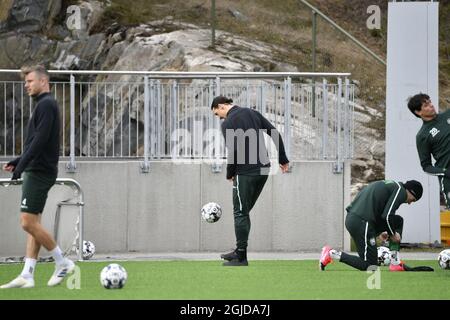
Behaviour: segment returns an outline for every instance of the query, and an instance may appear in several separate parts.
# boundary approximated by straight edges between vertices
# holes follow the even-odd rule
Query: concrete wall
[[[77,173],[65,173],[65,163],[61,161],[59,178],[73,178],[81,184],[85,197],[84,239],[93,241],[98,252],[174,252],[225,251],[235,247],[232,207],[232,184],[225,179],[224,172],[218,174],[211,171],[210,165],[200,162],[188,164],[177,164],[170,162],[152,162],[149,174],[140,173],[139,162],[89,162],[79,161],[77,165]],[[251,213],[252,225],[249,243],[249,251],[317,251],[325,244],[344,248],[344,206],[348,204],[349,176],[349,163],[345,167],[344,174],[332,174],[333,162],[295,162],[291,173],[271,175],[259,199]],[[25,235],[19,225],[20,186],[10,186],[0,189],[1,214],[0,235],[0,256],[23,255],[25,244]],[[56,203],[73,195],[73,190],[65,186],[53,186],[42,218],[44,225],[52,231]],[[218,202],[223,208],[222,219],[211,225],[200,219],[201,205],[211,201]],[[61,228],[66,228],[62,233],[73,233],[77,212],[77,208],[65,207],[62,214]],[[8,174],[1,172],[0,178],[8,178]]]
[[[436,241],[440,242],[440,202],[438,177],[424,173],[421,167],[416,146],[416,135],[422,125],[423,121],[412,114],[407,107],[407,99],[420,92],[428,94],[437,110],[439,99],[438,89],[439,61],[439,30],[438,26],[439,14],[439,2],[388,2],[387,67],[386,94],[386,141],[385,174],[386,178],[398,181],[404,181],[413,179],[421,182],[424,188],[423,198],[412,206],[401,206],[396,213],[406,218],[402,237],[402,241],[413,243],[432,243]]]

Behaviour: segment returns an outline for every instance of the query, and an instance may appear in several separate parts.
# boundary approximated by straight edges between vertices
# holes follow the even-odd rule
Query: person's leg
[[[443,195],[447,209],[450,209],[450,179],[445,177],[439,177],[439,181],[441,190],[440,190]]]
[[[23,269],[21,275],[25,278],[33,278],[36,265],[41,245],[32,235],[28,234],[27,237],[26,251],[24,268]],[[41,220],[41,215],[38,215],[38,219],[40,223]]]
[[[328,254],[330,255],[331,259],[337,260],[359,270],[366,271],[371,265],[377,266],[377,250],[375,238],[375,230],[365,221],[356,216],[347,213],[345,224],[355,243],[359,256],[355,256],[336,250],[330,249]]]
[[[52,236],[50,235],[48,231],[44,229],[40,222],[40,214],[36,214],[25,212],[21,212],[21,225],[24,231],[35,240],[33,241],[27,241],[27,255],[29,252],[34,256],[34,250],[37,250],[33,243],[37,242],[50,252],[56,248],[56,243]],[[29,247],[28,244],[32,245],[33,247]]]
[[[389,249],[391,253],[390,265],[395,266],[400,265],[401,262],[399,253],[400,249],[400,243],[398,242],[393,242],[391,239],[389,242]],[[398,215],[394,215],[393,218],[393,226],[396,231],[397,232],[402,236],[403,227],[403,223],[404,221],[402,217]]]
[[[34,273],[37,261],[37,259],[40,247],[40,244],[29,234],[27,237],[26,250],[26,254],[24,260],[24,266],[20,275],[8,283],[0,286],[1,289],[16,288],[30,288],[34,287]]]
[[[37,260],[41,246],[41,244],[30,234],[27,235],[26,253],[25,257],[28,258],[36,259]],[[41,220],[41,215],[37,215],[39,216],[39,223]]]
[[[22,206],[21,223],[22,227],[27,233],[33,237],[35,241],[47,249],[55,260],[55,271],[48,283],[49,287],[60,283],[67,274],[73,271],[75,264],[69,259],[64,257],[62,252],[51,234],[44,228],[40,222],[41,213],[43,212],[48,194],[49,190],[54,184],[56,180],[56,176],[42,173],[32,172],[25,172],[22,188]],[[30,247],[31,254],[34,249]]]
[[[237,175],[233,184],[233,205],[234,223],[236,242],[236,252],[239,261],[247,261],[247,251],[249,232],[250,234],[251,223],[249,215],[250,211],[256,202],[267,180],[267,176],[251,176]]]

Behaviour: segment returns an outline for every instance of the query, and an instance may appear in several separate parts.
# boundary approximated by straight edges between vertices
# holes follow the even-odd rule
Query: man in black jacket
[[[228,266],[248,266],[247,253],[248,239],[251,225],[249,213],[255,204],[267,180],[270,169],[270,162],[264,141],[264,133],[268,134],[273,140],[278,150],[280,167],[283,174],[289,170],[289,161],[286,155],[283,142],[278,131],[267,119],[258,112],[254,110],[233,105],[233,100],[220,95],[213,100],[211,108],[215,115],[224,120],[222,124],[222,132],[225,138],[228,153],[226,178],[233,183],[233,207],[236,242],[236,249],[229,253],[221,255],[221,258],[227,260],[223,265]]]
[[[60,283],[67,274],[73,271],[75,266],[74,262],[63,256],[61,250],[47,230],[41,225],[41,217],[49,191],[56,181],[58,169],[59,151],[59,134],[60,126],[58,106],[50,92],[49,75],[44,66],[23,67],[22,72],[25,80],[25,87],[29,96],[35,99],[36,105],[28,125],[27,135],[22,155],[4,165],[3,170],[13,173],[12,180],[17,180],[23,175],[21,210],[21,226],[28,234],[25,259],[25,265],[21,274],[10,282],[0,287],[1,289],[14,288],[29,288],[34,287],[34,272],[41,245],[45,247],[52,255],[56,264],[54,273],[48,282],[48,286],[54,286]]]

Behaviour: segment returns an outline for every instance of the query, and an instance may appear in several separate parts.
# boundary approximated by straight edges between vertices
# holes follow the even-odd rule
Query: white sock
[[[65,260],[65,258],[64,258],[61,250],[58,245],[57,247],[56,245],[55,249],[54,249],[51,251],[50,252],[55,261],[56,264],[59,265],[63,264]]]
[[[341,256],[341,252],[337,250],[333,249],[330,250],[330,255],[333,260],[341,261],[340,260]]]
[[[21,274],[22,277],[29,279],[34,277],[34,273],[37,260],[32,258],[25,258],[25,264]]]
[[[400,259],[399,252],[397,251],[391,251],[390,262],[390,264],[395,265],[399,265],[401,261]]]

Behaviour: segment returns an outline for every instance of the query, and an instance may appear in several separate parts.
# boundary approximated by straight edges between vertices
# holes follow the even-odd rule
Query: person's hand
[[[395,232],[395,234],[390,236],[390,240],[391,240],[396,243],[400,243],[401,239],[401,237],[399,233],[397,232]]]
[[[8,163],[9,164],[4,164],[3,166],[3,170],[9,172],[13,172],[15,167],[15,166],[12,165]]]
[[[289,163],[285,163],[287,164],[280,164],[280,166],[282,173],[284,173],[288,172],[289,168]]]
[[[384,242],[388,240],[389,236],[388,232],[384,231],[386,232],[382,232],[379,236],[380,240]]]
[[[235,177],[234,176],[228,179],[227,180],[231,182],[234,182]]]

